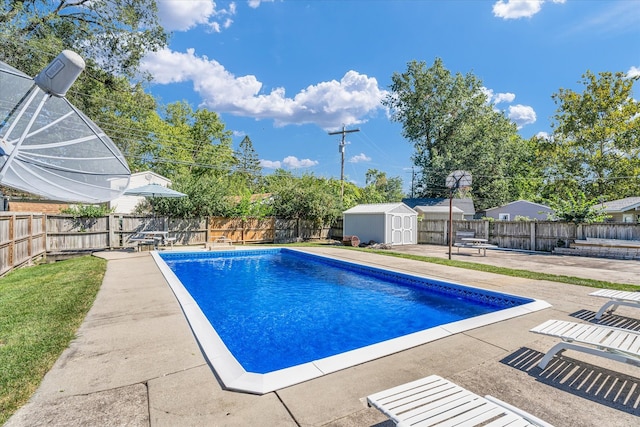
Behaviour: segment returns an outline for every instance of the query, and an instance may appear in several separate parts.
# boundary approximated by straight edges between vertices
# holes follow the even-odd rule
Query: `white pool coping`
[[[446,337],[458,333],[516,317],[551,307],[549,303],[542,300],[537,300],[518,306],[446,324],[317,360],[265,374],[258,374],[245,371],[226,346],[200,308],[181,282],[155,250],[151,254],[175,295],[199,344],[211,366],[226,389],[257,394],[264,394],[379,358]],[[385,267],[386,270],[428,279],[428,276],[413,274]],[[316,253],[311,255],[344,261]],[[472,286],[449,282],[456,285],[474,289]],[[355,264],[368,265],[352,261],[345,262]],[[517,295],[496,292],[502,294],[517,297]]]

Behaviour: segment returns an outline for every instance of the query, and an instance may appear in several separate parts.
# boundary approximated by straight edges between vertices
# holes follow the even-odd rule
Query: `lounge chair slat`
[[[463,389],[453,391],[449,390],[448,391],[423,397],[396,407],[389,407],[395,412],[402,415],[403,418],[409,418],[419,413],[447,405],[453,407],[460,404],[471,397],[471,393]]]
[[[485,401],[485,403],[470,410],[460,414],[438,425],[442,427],[471,427],[484,424],[488,421],[496,417],[503,415],[505,411],[501,408],[495,406]]]
[[[605,288],[591,293],[588,295],[609,299],[599,310],[596,314],[595,319],[599,320],[606,311],[612,313],[621,305],[637,308],[640,308],[640,292],[607,290]]]
[[[402,421],[411,425],[443,425],[449,420],[458,417],[458,420],[465,420],[464,415],[478,407],[483,405],[482,399],[479,396],[471,394],[465,399],[461,400],[459,399],[445,402],[432,406],[427,410],[416,410],[409,414],[402,414]]]
[[[450,393],[451,387],[447,387],[446,384],[442,384],[435,387],[428,387],[424,386],[420,387],[414,387],[409,390],[399,392],[387,397],[380,399],[380,401],[394,408],[404,405],[416,399],[417,394],[418,395],[425,397],[433,396],[439,393]]]
[[[505,426],[513,427],[534,425],[549,427],[551,426],[525,412],[489,396],[484,398],[440,377],[434,375],[412,382],[373,394],[367,397],[367,402],[383,413],[398,425],[403,427],[414,426],[475,426],[488,424],[494,427]],[[539,422],[526,421],[531,419]]]
[[[428,386],[431,384],[445,384],[439,377],[434,376],[430,376],[425,378],[391,388],[381,392],[370,395],[369,398],[372,399],[391,398],[401,393],[405,393],[415,388]]]
[[[483,426],[486,427],[523,427],[532,426],[529,422],[515,414],[509,413],[504,416],[493,421]]]
[[[532,332],[555,337],[562,339],[562,342],[557,344],[548,351],[539,363],[540,368],[544,369],[556,353],[563,350],[570,349],[604,357],[619,361],[636,365],[640,365],[640,353],[638,349],[640,334],[634,331],[591,324],[582,324],[565,321],[548,321],[530,330]],[[565,333],[558,333],[565,330]]]

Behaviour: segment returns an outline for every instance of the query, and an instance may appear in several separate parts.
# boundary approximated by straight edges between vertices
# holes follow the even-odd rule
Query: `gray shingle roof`
[[[449,198],[406,198],[401,201],[410,207],[415,209],[416,206],[449,206]],[[452,205],[462,210],[467,215],[473,215],[476,213],[473,199],[467,198],[460,199],[455,197],[452,201]]]
[[[604,211],[609,213],[618,212],[623,212],[635,209],[640,207],[640,197],[627,197],[627,198],[604,202],[604,203],[594,206],[599,209],[604,209]]]

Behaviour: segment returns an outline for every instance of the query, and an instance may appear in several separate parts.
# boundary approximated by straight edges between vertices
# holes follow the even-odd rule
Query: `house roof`
[[[536,206],[540,208],[540,209],[544,209],[550,211],[552,213],[553,209],[546,205],[536,203],[521,199],[516,201],[510,202],[500,206],[487,209],[486,208],[486,212],[487,212],[500,209],[504,209],[507,207],[518,204],[526,204]]]
[[[604,209],[605,212],[610,213],[614,213],[623,212],[631,210],[640,210],[640,197],[627,197],[627,198],[610,201],[594,206],[598,209]]]
[[[447,206],[417,206],[413,209],[420,211],[424,213],[448,213],[449,211],[449,207]],[[463,210],[457,207],[453,206],[452,208],[452,212],[455,213],[463,213]]]
[[[351,214],[355,213],[362,214],[374,214],[395,212],[400,213],[409,213],[418,214],[412,208],[408,206],[404,203],[398,202],[400,203],[391,203],[369,204],[361,204],[353,207],[343,212],[345,214]]]
[[[449,198],[406,198],[402,200],[408,207],[414,208],[417,206],[449,206]],[[473,215],[476,213],[473,199],[469,198],[452,198],[452,205],[462,210],[467,215]]]

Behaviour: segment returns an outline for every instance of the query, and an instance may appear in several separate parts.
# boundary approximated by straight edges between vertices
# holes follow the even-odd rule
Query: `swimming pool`
[[[541,303],[534,300],[342,261],[296,250],[270,249],[185,253],[176,252],[154,253],[154,257],[177,297],[201,346],[226,388],[261,394],[367,361],[467,329],[529,312]]]

